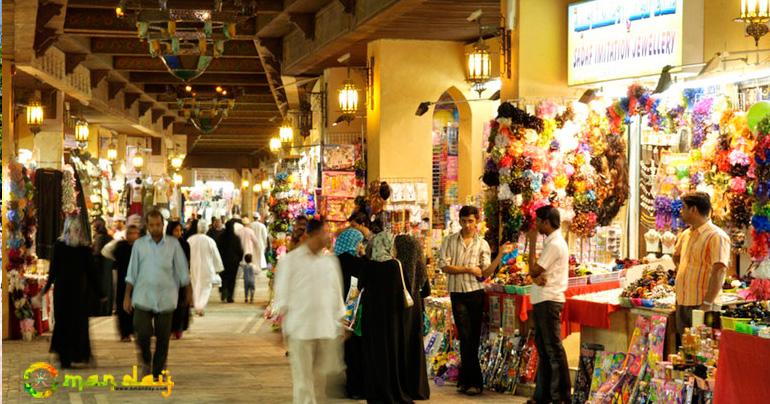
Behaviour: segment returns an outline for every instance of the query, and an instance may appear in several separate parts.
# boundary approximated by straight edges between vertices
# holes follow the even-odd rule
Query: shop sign
[[[682,64],[683,44],[683,0],[593,0],[568,5],[568,85],[575,85],[648,75],[659,73],[665,65],[677,66]]]

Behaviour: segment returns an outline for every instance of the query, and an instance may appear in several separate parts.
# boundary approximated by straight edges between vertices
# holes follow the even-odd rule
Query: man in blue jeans
[[[146,217],[148,234],[134,242],[126,278],[126,288],[123,306],[125,311],[129,313],[133,312],[133,323],[137,345],[140,350],[140,359],[142,367],[142,377],[151,373],[156,380],[165,368],[171,331],[171,319],[179,299],[179,289],[185,286],[185,304],[189,306],[192,302],[192,290],[190,284],[187,259],[177,239],[163,234],[163,218],[159,210],[151,210]],[[151,350],[151,338],[156,335],[156,348],[153,356]]]
[[[529,402],[542,403],[569,403],[571,390],[568,365],[565,351],[561,342],[561,314],[565,299],[564,293],[568,286],[569,259],[568,246],[559,229],[561,224],[559,210],[552,206],[544,206],[536,210],[536,222],[537,232],[546,236],[539,259],[535,260],[535,248],[530,249],[530,265],[530,275],[534,281],[530,291],[530,299],[533,306],[533,318],[535,326],[535,341],[539,358],[534,399]]]

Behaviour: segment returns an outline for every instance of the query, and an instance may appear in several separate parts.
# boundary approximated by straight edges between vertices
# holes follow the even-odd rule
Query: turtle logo
[[[23,376],[24,390],[35,398],[47,398],[52,396],[59,386],[57,379],[58,373],[57,369],[49,363],[41,362],[36,362],[26,369]]]

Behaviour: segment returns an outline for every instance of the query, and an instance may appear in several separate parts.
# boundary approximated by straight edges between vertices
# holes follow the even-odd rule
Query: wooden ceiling
[[[253,12],[238,23],[236,36],[225,44],[224,55],[214,60],[204,74],[190,82],[194,91],[200,94],[213,93],[217,85],[239,90],[235,108],[214,133],[202,135],[180,115],[172,89],[185,85],[170,74],[160,59],[149,56],[148,45],[139,40],[131,18],[118,18],[114,12],[119,0],[38,0],[42,7],[48,2],[62,5],[55,46],[68,54],[76,68],[79,63],[90,69],[97,82],[107,78],[111,90],[130,92],[125,105],[138,101],[140,115],[151,110],[153,121],[160,117],[173,126],[174,134],[188,134],[188,155],[198,156],[189,160],[213,167],[227,167],[227,155],[238,161],[265,149],[270,138],[274,136],[289,106],[281,76],[308,77],[320,75],[325,68],[338,66],[337,57],[351,52],[353,65],[365,65],[366,43],[382,38],[472,41],[478,36],[477,26],[465,20],[471,12],[482,8],[487,24],[497,23],[501,0],[222,0],[224,11],[235,10],[236,2],[255,5]],[[167,0],[169,9],[213,9],[215,0]],[[128,14],[136,10],[158,8],[158,0],[127,0]],[[107,116],[93,118],[105,122]],[[123,121],[113,126],[125,126]]]

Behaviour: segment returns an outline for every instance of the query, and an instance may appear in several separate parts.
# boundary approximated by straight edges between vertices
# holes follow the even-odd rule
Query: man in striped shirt
[[[489,277],[500,264],[503,254],[512,251],[512,246],[508,243],[501,247],[500,252],[493,262],[490,262],[490,246],[478,233],[479,209],[473,206],[463,206],[459,213],[461,231],[443,238],[439,258],[439,267],[447,276],[447,288],[450,293],[451,305],[460,343],[461,364],[457,391],[469,395],[482,394],[483,382],[478,355],[480,339],[484,297],[483,277]]]
[[[707,312],[716,310],[715,301],[721,291],[727,266],[730,260],[730,240],[726,233],[720,228],[712,223],[709,217],[712,209],[709,195],[702,192],[695,192],[684,195],[681,199],[683,203],[681,213],[682,219],[690,226],[678,238],[674,255],[674,260],[677,265],[677,270],[675,287],[676,293],[676,309],[677,329],[680,336],[692,323],[692,310],[699,309]]]

